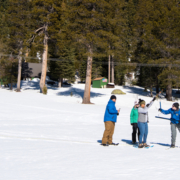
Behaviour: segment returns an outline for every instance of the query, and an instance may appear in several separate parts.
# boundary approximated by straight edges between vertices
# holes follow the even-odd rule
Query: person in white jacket
[[[148,119],[148,111],[149,109],[152,105],[156,98],[155,96],[151,102],[150,102],[149,106],[146,106],[146,102],[143,100],[139,99],[140,108],[139,106],[138,111],[138,127],[140,131],[139,140],[139,148],[148,147],[150,146],[145,142],[147,142],[148,128],[148,123],[147,125]]]

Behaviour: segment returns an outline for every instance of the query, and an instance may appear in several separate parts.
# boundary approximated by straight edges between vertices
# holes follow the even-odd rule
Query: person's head
[[[172,109],[176,111],[180,110],[179,109],[179,103],[175,103],[172,105]]]
[[[139,105],[143,108],[145,108],[146,104],[147,103],[143,100],[139,99]]]
[[[138,101],[135,101],[134,103],[134,107],[137,108],[139,107],[139,105]]]
[[[112,95],[110,99],[115,102],[116,102],[116,96],[114,95]]]

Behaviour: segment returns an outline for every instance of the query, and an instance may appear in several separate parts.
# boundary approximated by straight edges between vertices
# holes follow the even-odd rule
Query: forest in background
[[[20,85],[23,62],[42,62],[42,71],[40,83],[40,89],[42,93],[47,90],[45,83],[47,67],[49,69],[53,78],[62,81],[63,77],[73,81],[76,71],[78,71],[82,81],[85,81],[85,89],[83,103],[90,103],[90,91],[92,79],[100,76],[104,77],[108,77],[108,63],[110,63],[114,72],[111,81],[119,85],[124,85],[124,76],[130,72],[135,71],[138,78],[137,84],[147,89],[155,88],[158,94],[160,89],[166,90],[166,99],[172,101],[172,88],[180,88],[180,25],[180,1],[176,0],[100,0],[4,0],[0,0],[0,79],[7,83],[17,83],[17,92],[20,92]],[[60,61],[52,61],[52,59],[57,59]],[[37,53],[40,58],[37,58]]]

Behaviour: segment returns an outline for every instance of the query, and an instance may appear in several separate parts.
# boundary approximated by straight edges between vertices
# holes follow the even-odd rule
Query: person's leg
[[[177,127],[179,132],[180,132],[180,123],[175,126]]]
[[[105,129],[102,140],[102,144],[107,144],[109,138],[111,127],[111,123],[110,122],[112,121],[107,121],[103,124],[105,124]]]
[[[135,123],[133,123],[132,128],[133,132],[132,133],[132,142],[136,142],[136,134],[137,124]]]
[[[112,139],[114,132],[115,126],[115,122],[111,122],[110,120],[110,125],[111,123],[110,128],[110,132],[108,140],[108,144],[112,144],[113,143]]]
[[[144,134],[144,139],[143,140],[145,144],[147,141],[148,130],[148,126],[147,122],[145,123],[144,124],[145,127],[143,128],[145,129]]]
[[[140,130],[138,126],[137,125],[138,129],[138,140],[139,142]]]
[[[139,140],[139,144],[142,144],[142,139],[144,135],[144,127],[143,123],[139,122],[138,121],[138,126],[140,130]]]
[[[174,145],[175,147],[176,139],[176,134],[177,136],[176,128],[176,124],[172,124],[171,122],[171,145]]]

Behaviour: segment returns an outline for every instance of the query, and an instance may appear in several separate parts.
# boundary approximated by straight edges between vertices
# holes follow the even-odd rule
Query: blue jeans
[[[146,121],[146,123],[138,122],[138,126],[140,131],[139,139],[139,143],[142,144],[142,140],[143,138],[143,143],[146,143],[148,132],[148,125]]]

